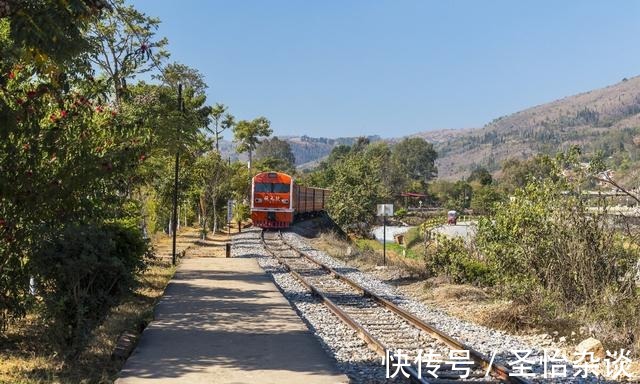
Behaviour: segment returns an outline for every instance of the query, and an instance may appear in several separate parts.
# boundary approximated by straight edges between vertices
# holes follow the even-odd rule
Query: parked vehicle
[[[448,211],[447,218],[447,223],[450,225],[456,225],[457,223],[457,218],[458,216],[456,211],[454,210],[450,210],[452,211]]]

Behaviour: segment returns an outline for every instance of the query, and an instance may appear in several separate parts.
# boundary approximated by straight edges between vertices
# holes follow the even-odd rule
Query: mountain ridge
[[[467,177],[474,168],[482,166],[493,172],[497,171],[505,160],[512,158],[526,158],[539,153],[554,154],[573,145],[580,145],[587,153],[602,149],[606,156],[619,156],[613,162],[639,161],[640,129],[640,75],[604,87],[564,97],[545,103],[540,104],[496,118],[479,128],[441,129],[423,131],[401,137],[384,139],[376,135],[368,136],[370,141],[383,141],[394,143],[406,137],[420,137],[432,143],[438,153],[437,165],[439,178],[453,180]],[[295,136],[287,135],[278,137],[289,142],[296,159],[296,166],[302,170],[314,168],[339,144],[351,145],[358,137],[316,138],[305,135]],[[247,157],[236,154],[234,143],[224,140],[221,144],[223,156],[243,160]]]

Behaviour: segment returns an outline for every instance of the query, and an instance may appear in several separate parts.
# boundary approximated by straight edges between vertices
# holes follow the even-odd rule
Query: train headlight
[[[255,202],[258,203],[262,203],[263,201],[263,199],[261,198],[255,198]]]
[[[289,203],[289,199],[281,199],[281,202],[285,204],[288,204]]]

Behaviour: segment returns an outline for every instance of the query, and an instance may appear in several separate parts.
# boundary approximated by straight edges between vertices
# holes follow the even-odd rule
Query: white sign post
[[[229,199],[227,202],[227,216],[228,232],[228,236],[230,236],[230,228],[231,230],[233,207],[235,202],[233,199]]]
[[[383,216],[383,265],[387,266],[386,265],[386,216],[393,216],[393,204],[377,204],[377,216]]]

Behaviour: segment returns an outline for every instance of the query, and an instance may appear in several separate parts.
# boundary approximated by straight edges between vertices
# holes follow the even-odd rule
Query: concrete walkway
[[[281,383],[302,383],[306,384],[347,383],[347,378],[338,372],[332,359],[327,356],[317,341],[254,259],[236,258],[194,258],[184,260],[156,308],[155,319],[145,330],[137,347],[126,363],[116,384],[156,383]]]

